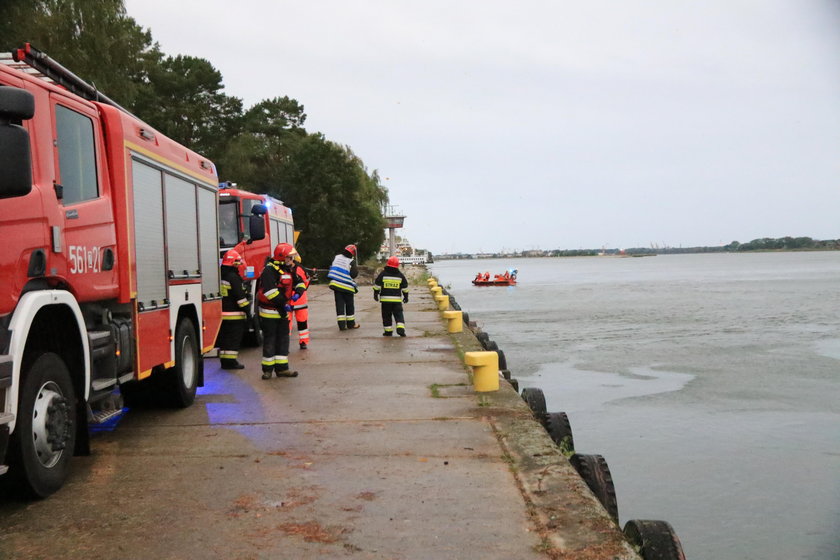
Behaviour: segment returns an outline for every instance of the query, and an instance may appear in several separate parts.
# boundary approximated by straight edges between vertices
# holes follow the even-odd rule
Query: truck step
[[[88,423],[90,428],[95,431],[101,431],[113,429],[124,414],[129,409],[125,408],[121,408],[117,409],[107,410],[93,412],[90,417]]]

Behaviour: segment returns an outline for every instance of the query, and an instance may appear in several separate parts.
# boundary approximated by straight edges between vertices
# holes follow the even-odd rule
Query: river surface
[[[442,261],[431,265],[432,272],[463,308],[498,343],[519,386],[543,389],[549,412],[568,412],[577,452],[604,455],[616,485],[621,526],[629,519],[661,519],[673,524],[689,560],[840,560],[840,252],[801,253],[663,255],[640,258],[597,257]],[[517,287],[474,287],[471,282],[477,272],[500,273],[513,267],[519,270]]]

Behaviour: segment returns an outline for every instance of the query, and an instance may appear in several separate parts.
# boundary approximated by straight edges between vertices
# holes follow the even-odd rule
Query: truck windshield
[[[223,202],[219,204],[219,224],[220,246],[224,248],[229,248],[234,246],[240,241],[240,235],[238,215],[238,202],[234,200]]]

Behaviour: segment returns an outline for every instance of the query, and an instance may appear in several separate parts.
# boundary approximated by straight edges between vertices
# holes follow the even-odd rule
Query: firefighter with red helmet
[[[230,249],[224,254],[221,264],[222,324],[217,337],[216,345],[219,350],[219,356],[222,369],[231,370],[244,369],[245,366],[238,361],[238,355],[242,339],[249,316],[250,300],[245,290],[240,272],[245,265],[244,260],[236,250]]]
[[[373,291],[374,300],[381,302],[381,313],[384,329],[383,336],[393,336],[394,329],[393,325],[395,321],[397,334],[402,337],[406,337],[404,318],[403,303],[408,303],[409,293],[408,282],[405,276],[399,269],[400,262],[398,256],[391,256],[387,261],[384,269],[377,277],[374,282]]]
[[[300,349],[307,349],[310,341],[310,333],[308,325],[308,288],[310,284],[310,279],[305,268],[301,265],[302,260],[299,254],[295,254],[293,258],[293,273],[297,276],[299,284],[303,286],[304,290],[298,299],[294,302],[289,322],[290,332],[290,336],[293,328],[293,322],[297,323]]]
[[[357,329],[359,325],[355,320],[354,296],[358,291],[355,279],[358,274],[355,258],[357,253],[357,248],[354,243],[346,246],[342,252],[335,256],[327,276],[330,280],[329,287],[334,293],[338,326],[340,330]]]
[[[275,248],[272,256],[267,261],[261,274],[258,295],[260,322],[263,334],[262,379],[270,379],[273,372],[279,377],[297,377],[298,372],[290,370],[288,358],[289,348],[289,323],[291,307],[304,291],[303,285],[294,274],[293,269],[295,250],[293,246],[287,243],[280,243]]]

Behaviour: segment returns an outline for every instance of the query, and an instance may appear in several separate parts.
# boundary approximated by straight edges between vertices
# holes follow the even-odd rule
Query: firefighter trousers
[[[289,370],[289,363],[288,359],[290,338],[289,335],[289,318],[286,316],[279,318],[271,318],[260,316],[260,323],[263,334],[263,355],[261,363],[263,372],[280,372]]]
[[[217,338],[217,346],[219,349],[219,356],[222,367],[235,365],[238,361],[238,355],[246,325],[246,317],[234,319],[227,319],[223,320]]]
[[[403,304],[398,302],[381,302],[381,313],[385,336],[391,336],[393,332],[393,323],[396,322],[396,327],[397,333],[401,336],[405,336],[405,330]]]
[[[308,326],[308,307],[306,307],[292,310],[292,317],[290,317],[289,323],[290,335],[293,329],[295,321],[298,329],[299,341],[302,344],[308,345],[310,340],[310,332]]]
[[[340,330],[353,329],[356,325],[355,319],[354,292],[343,290],[334,290],[335,303],[338,326]]]

